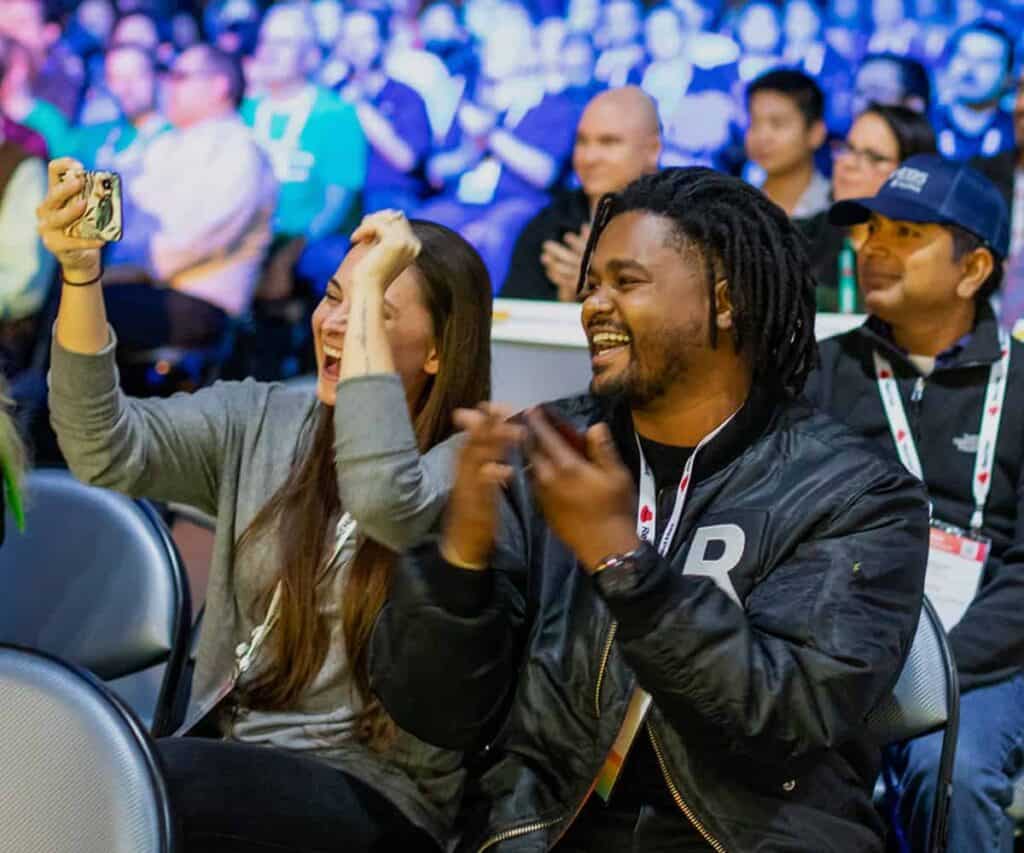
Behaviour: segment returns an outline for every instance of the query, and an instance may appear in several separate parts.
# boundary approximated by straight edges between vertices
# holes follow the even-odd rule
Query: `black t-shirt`
[[[663,444],[641,436],[640,443],[645,458],[650,466],[654,476],[657,493],[658,506],[657,533],[660,534],[671,513],[675,493],[687,462],[694,449],[690,447],[681,447]],[[667,501],[667,512],[662,512],[662,505]]]

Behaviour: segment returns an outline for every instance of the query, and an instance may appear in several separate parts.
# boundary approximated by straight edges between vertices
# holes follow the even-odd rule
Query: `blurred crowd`
[[[822,214],[838,193],[875,191],[905,156],[934,148],[950,159],[983,161],[1013,207],[1019,207],[1014,106],[1024,1],[920,0],[749,1],[675,0],[648,8],[633,0],[438,0],[320,0],[266,4],[245,0],[189,4],[165,0],[0,0],[0,347],[8,374],[25,367],[54,272],[32,228],[32,211],[44,194],[46,157],[72,156],[89,169],[115,170],[122,177],[125,238],[106,252],[107,310],[122,348],[147,353],[158,347],[217,349],[255,316],[276,326],[287,342],[267,350],[271,363],[244,368],[265,376],[298,372],[302,319],[345,253],[348,235],[362,214],[392,207],[457,229],[482,253],[498,295],[570,300],[597,198],[660,166],[703,164],[746,177],[803,223],[818,252],[824,309],[856,311],[854,243],[823,228]],[[1024,214],[1016,216],[1003,317],[1011,327],[1024,309],[1012,273],[1024,239]],[[922,142],[913,116],[935,132]],[[873,106],[875,123],[860,121]]]

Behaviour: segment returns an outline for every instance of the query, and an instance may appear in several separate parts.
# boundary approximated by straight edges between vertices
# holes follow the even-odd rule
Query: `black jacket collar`
[[[696,482],[704,481],[725,468],[737,459],[767,430],[784,401],[781,393],[771,389],[759,389],[755,388],[731,422],[710,442],[701,451],[694,463],[693,477]],[[624,461],[633,472],[635,477],[639,478],[639,458],[632,419],[628,405],[621,399],[606,405],[606,418],[610,424],[617,447]]]
[[[936,372],[984,366],[988,366],[999,360],[1002,353],[998,331],[998,322],[989,303],[985,301],[978,306],[974,328],[959,351],[946,360],[937,365]],[[906,352],[896,345],[889,334],[887,325],[875,317],[870,317],[857,331],[873,349],[878,349],[882,354],[912,368]]]

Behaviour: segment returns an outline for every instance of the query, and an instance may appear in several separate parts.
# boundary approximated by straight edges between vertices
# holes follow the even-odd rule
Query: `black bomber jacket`
[[[553,848],[578,812],[621,726],[632,690],[638,683],[654,697],[645,728],[677,812],[661,819],[691,823],[716,851],[881,851],[882,827],[870,800],[880,753],[863,726],[869,713],[892,688],[913,638],[920,608],[927,551],[928,509],[923,486],[871,444],[803,401],[755,392],[729,425],[701,451],[675,543],[664,558],[648,546],[634,583],[595,583],[545,524],[520,466],[504,498],[500,534],[488,571],[458,570],[439,557],[436,540],[403,557],[371,642],[372,686],[398,724],[430,742],[480,755],[463,801],[458,851],[544,851]],[[627,409],[584,396],[555,404],[578,429],[603,419],[610,422],[620,453],[637,476],[638,459]],[[639,836],[634,849],[653,849]]]

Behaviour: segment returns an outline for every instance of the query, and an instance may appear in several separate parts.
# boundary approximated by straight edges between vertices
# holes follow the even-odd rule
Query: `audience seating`
[[[915,637],[903,669],[890,696],[873,711],[866,722],[881,747],[943,730],[943,745],[938,772],[940,782],[936,788],[936,800],[927,853],[942,853],[946,848],[947,827],[959,722],[959,685],[956,667],[941,623],[929,600],[925,596]]]
[[[12,532],[0,553],[0,641],[39,649],[86,668],[118,690],[156,737],[174,730],[180,710],[176,706],[188,653],[191,607],[187,578],[181,560],[167,529],[150,504],[77,482],[67,471],[39,470],[29,473],[26,484],[26,533]]]
[[[142,725],[103,684],[83,670],[36,651],[0,644],[0,796],[0,848],[7,853],[174,853],[174,820],[156,755]]]

